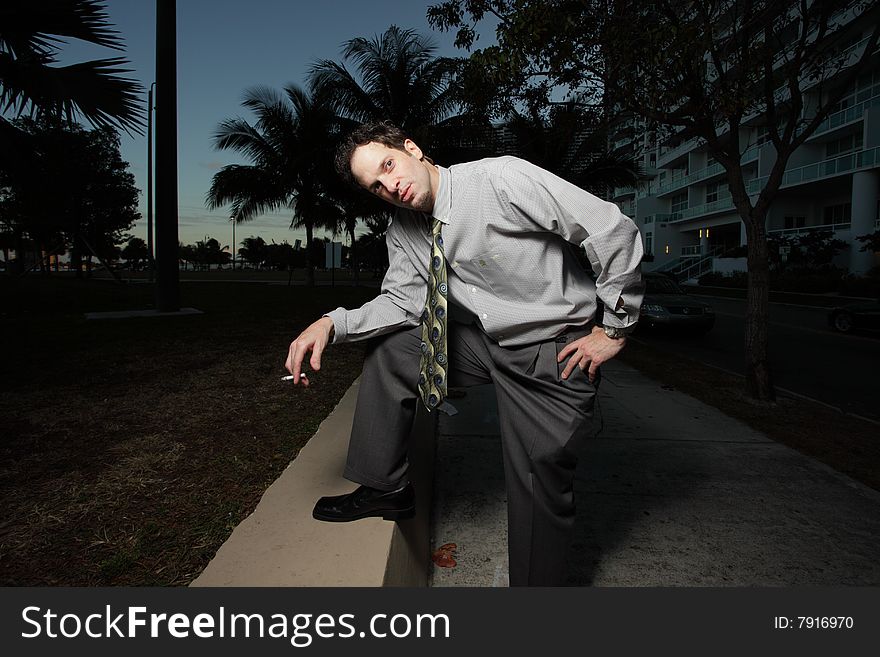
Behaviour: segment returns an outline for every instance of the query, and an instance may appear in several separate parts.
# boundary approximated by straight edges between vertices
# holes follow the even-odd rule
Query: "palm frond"
[[[20,115],[27,112],[32,115],[51,113],[72,120],[79,113],[94,126],[116,126],[130,133],[143,134],[145,108],[141,98],[142,86],[135,80],[121,75],[132,71],[121,67],[128,62],[122,58],[95,60],[62,67],[49,66],[47,57],[34,57],[16,60],[6,53],[0,53],[0,102],[4,111],[13,111]]]
[[[55,51],[63,41],[60,37],[74,38],[120,51],[124,48],[119,32],[111,27],[102,3],[95,0],[41,0],[37,2],[30,0],[7,0],[0,5],[0,49],[19,57],[32,53],[47,55]]]
[[[216,209],[230,204],[230,218],[237,223],[248,221],[265,212],[277,210],[285,206],[287,202],[287,194],[275,172],[251,165],[227,165],[213,176],[211,186],[206,196],[206,206],[210,209]]]

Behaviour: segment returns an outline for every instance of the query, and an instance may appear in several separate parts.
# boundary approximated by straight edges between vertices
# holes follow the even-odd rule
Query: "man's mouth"
[[[400,198],[401,202],[408,202],[411,188],[412,188],[412,184],[411,184],[407,186],[407,187],[401,195]]]

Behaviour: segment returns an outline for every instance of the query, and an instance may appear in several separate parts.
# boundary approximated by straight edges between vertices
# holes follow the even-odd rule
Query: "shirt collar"
[[[439,173],[439,186],[435,198],[434,206],[431,215],[444,224],[448,224],[451,213],[451,187],[450,172],[447,168],[437,165]]]

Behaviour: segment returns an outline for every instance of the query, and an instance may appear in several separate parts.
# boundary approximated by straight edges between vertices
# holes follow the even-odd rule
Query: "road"
[[[844,335],[830,331],[827,324],[827,309],[770,303],[770,350],[772,371],[777,386],[821,401],[853,414],[880,421],[880,405],[877,392],[876,378],[880,361],[880,334]],[[701,362],[744,374],[744,346],[745,300],[692,295],[711,304],[716,312],[716,325],[703,337],[660,333],[642,333],[636,338],[674,353],[685,355]]]

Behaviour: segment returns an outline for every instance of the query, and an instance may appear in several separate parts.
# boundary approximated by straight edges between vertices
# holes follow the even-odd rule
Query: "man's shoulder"
[[[528,161],[512,155],[487,158],[453,165],[449,168],[457,184],[469,181],[478,181],[488,183],[494,186],[504,187],[515,183],[513,179],[517,179],[523,176],[527,178],[533,178],[539,175],[543,170]]]
[[[492,172],[500,172],[510,166],[517,166],[525,161],[517,157],[510,155],[502,155],[504,156],[493,157],[450,165],[449,169],[454,173],[462,174],[470,174]]]

